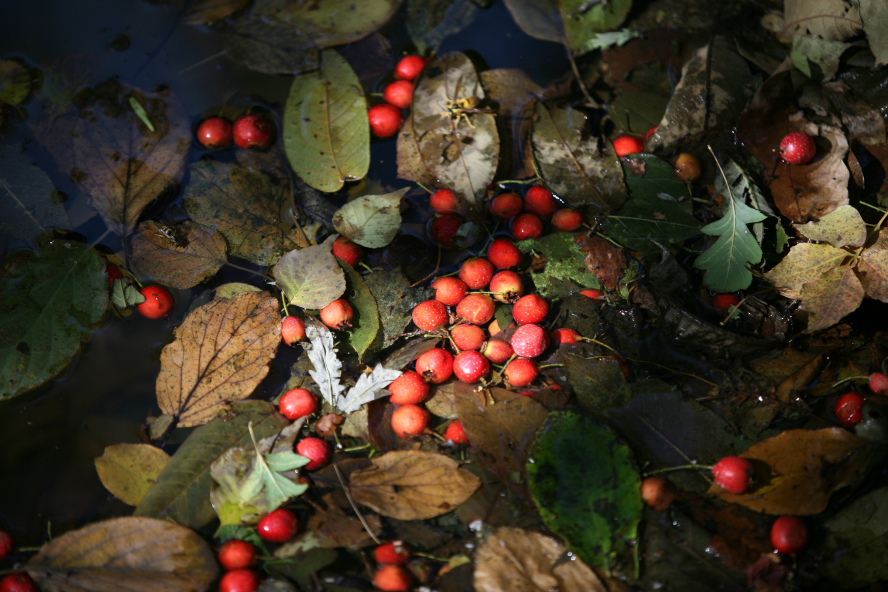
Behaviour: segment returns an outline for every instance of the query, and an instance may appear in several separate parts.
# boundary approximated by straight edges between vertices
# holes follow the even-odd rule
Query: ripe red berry
[[[397,378],[388,386],[388,390],[392,393],[390,397],[391,404],[400,405],[412,404],[417,405],[423,402],[430,392],[430,385],[422,378],[421,374],[415,371],[406,371]]]
[[[601,290],[593,289],[586,289],[588,290],[583,290],[579,293],[582,295],[592,299],[597,299],[601,298],[604,294]]]
[[[387,103],[383,103],[374,106],[369,109],[368,116],[370,127],[374,135],[380,138],[388,138],[397,134],[402,125],[404,120],[402,112],[399,108]]]
[[[361,246],[344,237],[339,237],[334,242],[332,248],[333,255],[346,262],[353,267],[359,263],[363,255],[363,250]]]
[[[492,215],[503,220],[510,220],[521,212],[524,207],[524,203],[522,199],[517,193],[511,192],[506,192],[498,195],[493,198],[489,206],[489,209]]]
[[[648,477],[642,481],[641,490],[642,500],[656,511],[661,512],[667,509],[675,499],[676,495],[667,480],[661,477]]]
[[[391,417],[391,422],[392,428],[399,437],[407,439],[409,436],[421,434],[427,429],[430,421],[430,413],[425,409],[416,405],[408,404],[400,407],[395,410]]]
[[[226,573],[222,578],[218,587],[219,592],[255,592],[261,584],[261,578],[257,572],[251,569],[236,569]]]
[[[297,388],[288,391],[283,395],[279,401],[279,409],[281,414],[292,421],[296,420],[303,417],[307,417],[317,412],[320,407],[319,399],[315,394],[308,390],[303,388]]]
[[[427,381],[433,384],[439,384],[444,382],[452,376],[453,372],[453,357],[451,353],[441,348],[434,348],[419,356],[416,361],[416,371]]]
[[[436,300],[428,300],[417,305],[412,312],[412,319],[415,325],[422,331],[434,331],[447,325],[449,321],[449,313],[446,306],[442,303]]]
[[[489,284],[493,276],[495,269],[494,264],[488,259],[481,257],[472,257],[463,262],[459,271],[459,277],[467,286],[470,290],[480,290],[486,288]]]
[[[737,306],[740,301],[740,297],[733,293],[720,293],[712,295],[712,304],[715,309],[721,313],[727,312],[732,306]]]
[[[579,211],[572,208],[562,208],[553,213],[551,223],[558,230],[568,232],[572,232],[580,228],[583,223],[583,218]]]
[[[398,108],[403,109],[409,108],[412,102],[414,90],[414,86],[413,82],[406,80],[398,80],[386,86],[383,92],[384,100]]]
[[[852,427],[859,423],[863,418],[862,409],[865,402],[864,398],[859,394],[855,392],[850,392],[841,396],[837,401],[835,405],[835,412],[836,416],[841,423],[847,427]]]
[[[531,324],[539,324],[545,319],[549,311],[549,304],[545,299],[536,294],[528,294],[518,299],[513,306],[513,319],[520,325]]]
[[[498,269],[507,269],[516,266],[521,262],[523,255],[520,250],[516,247],[511,239],[505,238],[498,238],[493,241],[488,249],[487,256],[488,260]]]
[[[885,394],[888,390],[888,375],[881,373],[872,373],[869,377],[869,387],[872,392],[878,394]]]
[[[784,554],[793,554],[803,550],[808,546],[809,538],[808,528],[803,520],[796,516],[781,516],[773,523],[770,534],[771,542],[775,550]]]
[[[15,543],[13,537],[8,532],[0,530],[0,562],[4,561],[13,551],[15,548]]]
[[[106,263],[106,270],[109,280],[109,288],[113,288],[114,280],[125,278],[123,273],[118,266],[111,263]]]
[[[464,281],[455,277],[440,277],[432,282],[431,286],[435,291],[435,299],[443,304],[447,306],[456,306],[466,295],[468,291],[468,287]]]
[[[138,312],[144,317],[151,319],[160,319],[166,317],[173,309],[175,302],[173,297],[169,290],[162,286],[154,285],[150,285],[142,288],[140,292],[146,299],[144,302],[137,305]]]
[[[644,142],[636,136],[624,135],[614,139],[613,144],[617,156],[622,158],[631,154],[640,153],[644,152]]]
[[[657,132],[658,128],[658,125],[656,125],[652,127],[645,133],[644,139],[646,143],[647,142],[653,134]]]
[[[427,60],[417,55],[410,55],[401,59],[395,67],[394,74],[397,78],[411,81],[416,79],[424,67]]]
[[[219,563],[227,570],[245,569],[250,567],[255,563],[257,555],[256,547],[252,544],[246,541],[236,539],[232,539],[222,545],[218,553]]]
[[[455,192],[449,189],[440,189],[431,194],[429,201],[430,206],[436,213],[451,213],[459,211]]]
[[[539,375],[539,371],[536,363],[529,359],[525,358],[516,358],[507,365],[504,372],[506,379],[510,386],[518,388],[527,386],[534,382]]]
[[[470,293],[456,306],[456,314],[461,318],[470,323],[477,325],[481,325],[485,324],[491,320],[495,314],[496,308],[494,301],[490,296],[480,293]]]
[[[448,441],[452,442],[455,444],[468,444],[468,438],[463,425],[461,421],[457,419],[447,426],[443,437]]]
[[[373,584],[376,589],[385,592],[408,592],[412,590],[414,585],[413,577],[407,569],[399,565],[390,565],[381,566],[374,576],[373,580]]]
[[[233,129],[233,137],[235,144],[244,149],[258,150],[262,150],[269,147],[273,141],[274,137],[274,127],[268,119],[258,114],[247,114],[236,120]]]
[[[699,159],[695,156],[689,153],[680,153],[676,158],[674,166],[677,176],[682,180],[688,182],[694,182],[700,179],[702,172],[702,165]]]
[[[510,226],[511,234],[518,240],[532,239],[542,236],[544,228],[542,219],[537,214],[527,212],[518,215],[512,219]]]
[[[285,543],[294,537],[298,531],[299,526],[299,522],[298,518],[294,512],[286,508],[277,508],[277,509],[265,515],[259,522],[257,526],[257,531],[260,537],[268,541],[276,543]]]
[[[450,213],[437,215],[430,220],[428,226],[428,235],[434,242],[445,248],[453,248],[459,246],[459,230],[463,226],[464,222],[463,218],[457,214]]]
[[[511,345],[503,339],[489,339],[482,347],[480,351],[484,355],[493,363],[498,364],[504,363],[511,358],[514,353]]]
[[[779,149],[782,159],[790,164],[797,165],[805,164],[814,158],[816,151],[816,147],[814,141],[811,136],[803,132],[793,132],[788,134],[781,140]]]
[[[229,145],[233,139],[233,129],[232,125],[227,119],[220,117],[210,117],[201,122],[197,129],[196,136],[198,142],[204,147],[211,150],[223,148]]]
[[[526,324],[519,327],[513,334],[510,340],[510,343],[515,353],[519,356],[527,358],[535,358],[543,354],[549,345],[549,337],[545,329],[535,324]]]
[[[288,345],[292,345],[298,342],[304,341],[306,337],[306,332],[305,323],[303,319],[297,316],[289,315],[282,320],[281,333],[282,341]]]
[[[572,344],[579,343],[582,339],[580,333],[573,329],[569,328],[559,328],[551,332],[551,342],[557,345],[566,344]]]
[[[476,383],[489,374],[491,368],[489,360],[478,351],[467,350],[456,355],[453,362],[453,372],[461,381],[470,384]]]
[[[748,491],[751,487],[753,475],[753,468],[752,463],[748,460],[738,456],[729,456],[723,458],[712,467],[712,473],[714,478],[718,485],[728,492],[734,494],[742,494]]]
[[[374,557],[377,564],[384,565],[404,565],[409,561],[412,556],[412,551],[405,541],[395,540],[381,544],[374,549]]]
[[[17,572],[6,576],[0,581],[0,592],[39,592],[39,588],[29,574],[25,572]]]
[[[485,341],[487,336],[485,331],[481,328],[473,324],[464,323],[453,327],[450,332],[451,339],[458,350],[480,350]]]
[[[332,329],[340,330],[351,326],[351,322],[354,317],[354,311],[351,305],[344,299],[340,298],[332,302],[320,311],[320,318],[323,323]]]
[[[489,286],[489,291],[495,300],[505,303],[512,303],[519,299],[524,293],[524,286],[520,276],[515,272],[507,270],[503,270],[496,273],[491,280]]]
[[[528,212],[533,213],[544,218],[551,216],[558,207],[558,202],[551,191],[544,187],[540,186],[533,186],[527,190],[524,200],[524,209]]]
[[[311,462],[304,466],[305,470],[311,471],[322,467],[329,463],[333,453],[332,447],[330,443],[323,439],[315,437],[305,437],[297,443],[296,450],[297,454],[309,458]]]

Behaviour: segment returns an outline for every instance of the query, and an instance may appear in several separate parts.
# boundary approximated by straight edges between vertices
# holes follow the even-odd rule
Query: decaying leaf
[[[102,483],[109,492],[128,505],[135,506],[139,505],[147,492],[154,484],[170,460],[170,456],[160,448],[147,444],[130,444],[123,443],[107,446],[102,455],[95,460],[96,469]]]
[[[861,18],[859,5],[853,2],[847,2],[843,0],[787,0],[784,5],[784,28],[781,32],[781,39],[788,40],[797,35],[804,34],[813,34],[828,40],[843,40],[853,37],[859,33],[863,26]]]
[[[380,248],[388,245],[400,230],[401,224],[400,203],[402,198],[409,188],[405,188],[383,195],[366,195],[351,201],[342,207],[334,214],[333,219],[334,228],[342,235],[358,244],[368,248]]]
[[[585,263],[588,270],[609,290],[615,290],[619,283],[627,266],[626,258],[623,250],[600,236],[589,237],[578,233],[575,238],[579,247],[585,252]]]
[[[30,559],[26,568],[43,590],[67,591],[111,592],[123,590],[138,590],[146,592],[184,592],[207,589],[216,576],[218,570],[214,552],[201,536],[189,529],[165,520],[137,517],[121,517],[94,523],[56,538],[42,547],[39,553]]]
[[[392,451],[371,460],[371,467],[355,471],[351,474],[349,488],[356,502],[367,506],[382,515],[402,520],[424,520],[447,513],[464,502],[480,487],[481,481],[473,474],[459,467],[459,463],[446,455],[417,451]]]
[[[161,369],[157,381],[157,398],[162,412],[177,417],[177,426],[186,427],[204,424],[226,410],[231,402],[249,397],[268,372],[270,363],[280,342],[280,319],[277,300],[266,292],[245,292],[228,299],[216,299],[192,311],[175,331],[176,339],[165,347],[161,354]]]
[[[888,232],[880,230],[875,243],[862,252],[858,266],[861,276],[861,281],[867,296],[888,303]]]
[[[801,243],[794,246],[779,264],[765,274],[765,278],[776,286],[784,296],[800,300],[802,287],[810,281],[815,281],[825,273],[839,266],[849,256],[848,252],[827,244]]]
[[[213,276],[227,260],[227,244],[225,238],[217,231],[186,221],[174,226],[151,220],[140,224],[137,233],[132,240],[133,255],[131,264],[143,281],[159,281],[164,285],[180,289],[188,289]]]
[[[306,353],[313,367],[309,372],[325,402],[333,408],[346,387],[341,382],[342,364],[335,352],[333,333],[319,322],[308,322],[306,326],[306,335],[312,347],[306,349]]]
[[[355,411],[363,405],[389,394],[384,388],[401,375],[402,371],[387,369],[381,364],[377,364],[370,373],[361,374],[357,382],[341,400],[334,406],[344,415]]]
[[[810,333],[824,329],[835,324],[859,307],[865,295],[863,287],[855,272],[854,266],[840,266],[825,272],[814,281],[806,283],[802,288],[800,296],[803,303],[803,310],[807,311],[809,315],[808,325],[805,331]]]
[[[309,309],[321,309],[342,295],[346,288],[345,274],[332,253],[332,245],[337,236],[331,236],[324,243],[290,251],[284,254],[272,270],[272,274],[290,304]]]
[[[863,245],[867,235],[866,225],[857,209],[849,205],[842,205],[819,219],[803,224],[793,224],[795,228],[805,236],[811,240],[828,243],[835,247],[849,246],[854,247],[859,247]]]

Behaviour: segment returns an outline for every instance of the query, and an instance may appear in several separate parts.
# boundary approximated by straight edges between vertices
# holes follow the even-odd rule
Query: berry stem
[[[681,470],[693,469],[704,470],[713,470],[711,465],[688,464],[686,465],[681,465],[645,472],[642,476],[647,477],[654,475],[666,473]]]
[[[836,382],[831,385],[834,387],[836,387],[844,383],[849,382],[855,380],[870,380],[868,375],[863,376],[855,376],[847,377]]]

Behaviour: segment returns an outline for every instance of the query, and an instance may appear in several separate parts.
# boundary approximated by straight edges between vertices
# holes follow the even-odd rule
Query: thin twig
[[[377,545],[381,545],[381,542],[373,532],[355,503],[351,495],[347,486],[345,485],[344,480],[338,465],[334,464],[333,467],[339,480],[347,499],[363,526],[367,532]]]

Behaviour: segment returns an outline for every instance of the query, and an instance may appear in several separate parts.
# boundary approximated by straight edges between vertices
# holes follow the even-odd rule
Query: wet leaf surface
[[[147,492],[153,485],[170,460],[170,456],[160,448],[147,444],[116,444],[106,447],[102,455],[95,460],[96,469],[104,487],[116,497],[128,505],[138,506]]]
[[[376,301],[380,322],[380,347],[384,349],[393,344],[410,323],[412,309],[420,302],[424,300],[419,298],[416,290],[410,289],[410,283],[408,279],[396,271],[377,270],[364,277],[364,281]]]
[[[888,489],[882,487],[867,493],[842,509],[824,524],[826,534],[817,550],[819,555],[826,559],[826,570],[836,586],[841,585],[851,587],[864,587],[888,578],[888,566],[883,560],[884,554],[888,548]]]
[[[324,243],[291,251],[283,255],[272,270],[272,274],[283,292],[289,303],[306,309],[321,309],[345,293],[346,283],[344,272],[332,253],[332,245],[336,237],[331,235]]]
[[[349,342],[354,349],[358,353],[359,359],[363,360],[368,353],[372,353],[374,345],[377,341],[381,327],[381,321],[377,302],[363,276],[346,263],[342,261],[341,265],[346,273],[349,287],[346,293],[346,297],[356,311],[356,318],[349,333]]]
[[[140,224],[131,242],[133,251],[132,265],[143,280],[158,281],[167,286],[180,289],[188,289],[213,276],[227,262],[227,242],[222,234],[214,230],[186,221],[174,227],[154,221],[147,221]]]
[[[564,287],[565,283],[577,292],[586,288],[600,288],[602,283],[587,269],[584,254],[576,242],[574,234],[561,232],[551,234],[535,239],[529,239],[516,244],[524,252],[535,252],[545,256],[545,271],[534,276],[535,285],[538,293],[546,298],[553,298],[557,295],[563,296]]]
[[[33,166],[25,155],[10,146],[0,146],[0,206],[4,213],[0,220],[0,231],[10,236],[27,241],[33,242],[50,228],[65,228],[69,226],[68,215],[49,177],[39,169]]]
[[[479,11],[479,3],[474,0],[407,0],[407,20],[406,25],[411,38],[421,54],[425,54],[431,48],[435,48],[445,37],[459,32],[472,23]]]
[[[402,198],[409,189],[405,188],[394,192],[383,195],[371,195],[363,196],[351,201],[337,211],[333,217],[334,228],[343,236],[362,246],[369,248],[380,248],[388,245],[400,230],[401,226],[400,202]]]

